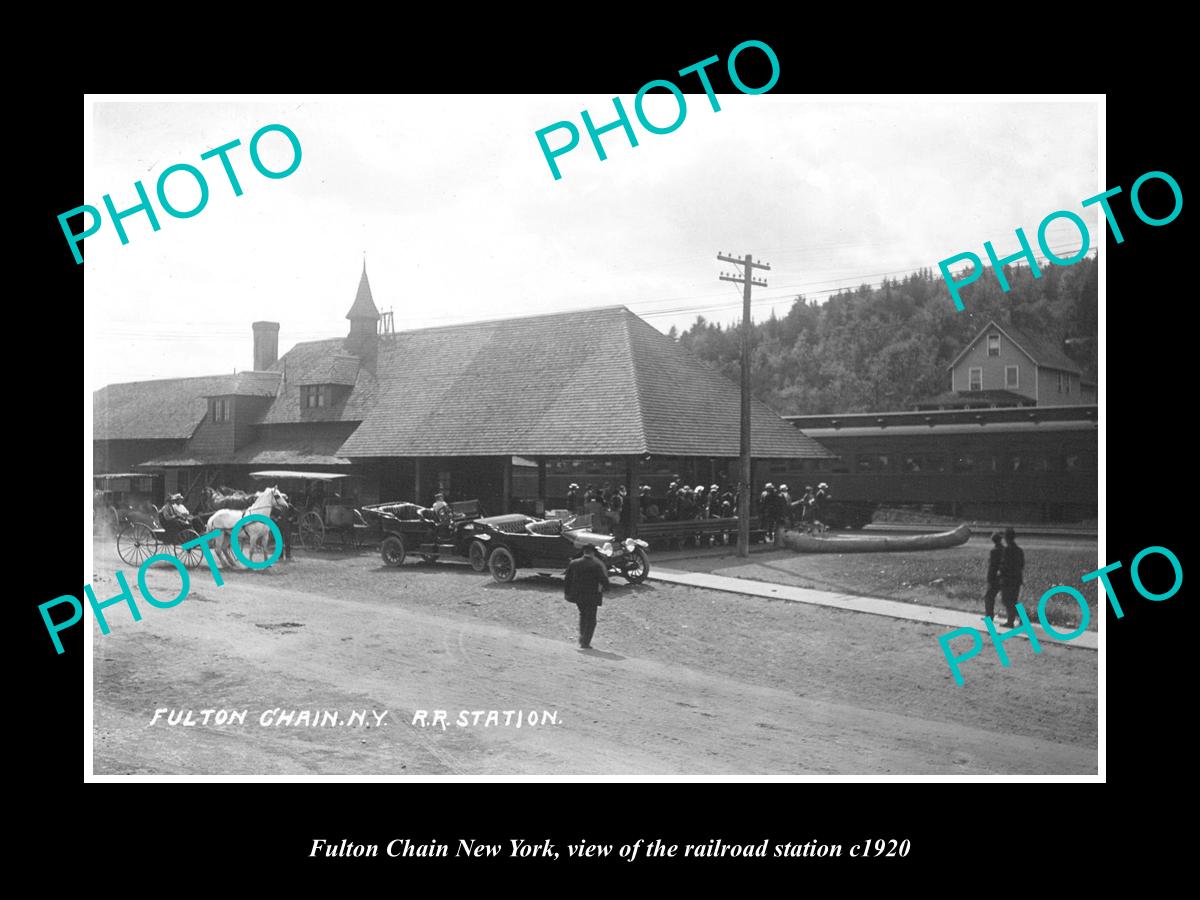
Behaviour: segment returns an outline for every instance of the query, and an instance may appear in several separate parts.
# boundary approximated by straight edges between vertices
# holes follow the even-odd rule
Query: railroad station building
[[[298,344],[278,357],[279,323],[253,322],[253,369],[237,374],[110,384],[93,397],[93,472],[158,472],[163,494],[180,491],[191,508],[198,508],[204,486],[250,487],[249,473],[263,468],[349,473],[356,504],[406,499],[427,505],[439,488],[451,499],[479,499],[488,512],[519,510],[534,513],[561,505],[569,483],[625,485],[632,497],[644,483],[660,498],[673,474],[690,484],[736,485],[740,443],[740,388],[623,306],[388,333],[374,301],[364,265],[344,336]],[[834,455],[759,401],[752,406],[753,484],[773,479],[772,472],[817,466]]]

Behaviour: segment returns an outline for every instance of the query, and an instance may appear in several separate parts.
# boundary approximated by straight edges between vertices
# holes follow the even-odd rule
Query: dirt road
[[[931,626],[664,584],[615,587],[602,606],[592,653],[576,648],[574,608],[563,601],[561,581],[530,576],[502,586],[462,565],[384,567],[376,554],[303,556],[261,573],[228,571],[220,588],[202,566],[188,599],[171,610],[143,606],[143,621],[132,623],[123,607],[110,609],[111,635],[94,634],[94,759],[95,773],[471,775],[1090,773],[1096,772],[1097,654],[1050,646],[1035,656],[1025,640],[1009,649],[1013,665],[1003,670],[990,650],[965,664],[966,686],[955,687]],[[101,599],[118,592],[112,573],[122,565],[109,545],[95,544],[95,585]],[[203,710],[245,711],[245,722],[168,725],[172,716],[191,710],[197,723]],[[150,573],[149,587],[168,598],[177,593],[178,577],[166,569]],[[447,728],[412,725],[415,710],[446,710]],[[506,711],[536,712],[535,726],[504,725]],[[301,710],[330,711],[319,726],[294,724]],[[497,710],[499,723],[471,722],[473,711]],[[280,712],[295,711],[291,724],[273,724]]]

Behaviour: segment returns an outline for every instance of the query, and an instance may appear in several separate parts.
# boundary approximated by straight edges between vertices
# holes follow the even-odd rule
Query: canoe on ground
[[[795,531],[781,531],[778,542],[781,546],[801,552],[845,553],[850,552],[886,552],[942,549],[961,545],[969,540],[971,532],[969,526],[965,523],[949,531],[931,534],[894,536],[880,535],[833,535],[817,536]]]

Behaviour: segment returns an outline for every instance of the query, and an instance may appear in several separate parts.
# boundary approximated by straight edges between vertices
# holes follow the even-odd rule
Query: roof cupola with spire
[[[347,350],[354,353],[364,353],[374,348],[377,338],[379,313],[373,299],[366,270],[364,258],[363,269],[355,299],[346,317],[351,322],[349,334],[344,345]]]

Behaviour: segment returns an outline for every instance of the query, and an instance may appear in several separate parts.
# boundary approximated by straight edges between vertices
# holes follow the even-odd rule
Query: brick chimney
[[[280,327],[278,322],[260,321],[252,324],[254,338],[253,357],[253,371],[267,371],[278,359],[278,335]]]

